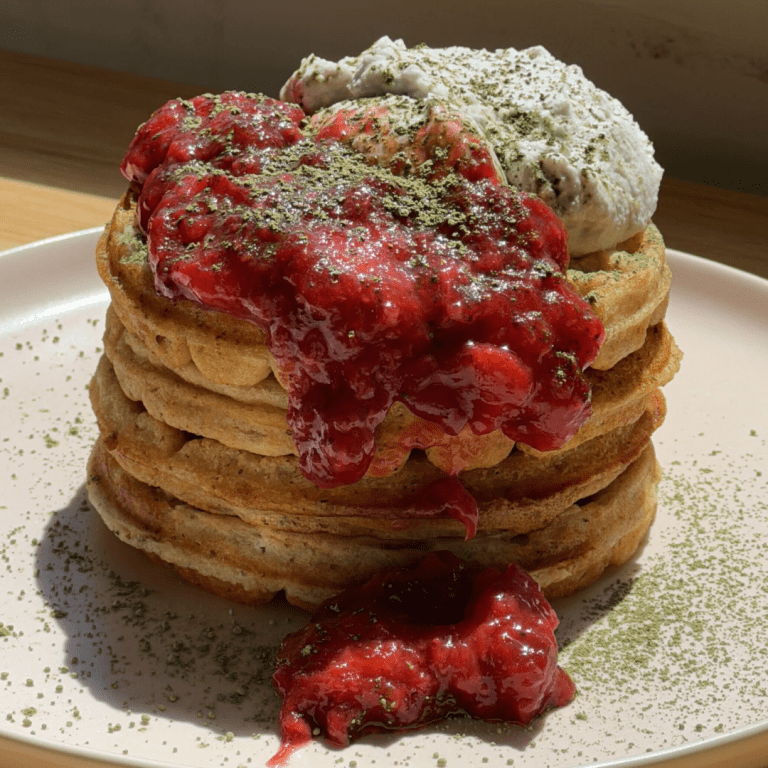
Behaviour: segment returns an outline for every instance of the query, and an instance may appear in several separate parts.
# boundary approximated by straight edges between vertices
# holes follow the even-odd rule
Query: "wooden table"
[[[179,96],[190,97],[206,89],[195,86],[173,83],[0,51],[0,250],[60,234],[105,224],[126,184],[117,168],[137,125],[166,100]],[[670,247],[696,254],[768,278],[768,199],[666,178],[662,186],[656,221]],[[103,765],[98,759],[91,762],[6,741],[3,754],[15,756],[14,764],[68,768]],[[681,761],[680,768],[695,765],[695,761]]]

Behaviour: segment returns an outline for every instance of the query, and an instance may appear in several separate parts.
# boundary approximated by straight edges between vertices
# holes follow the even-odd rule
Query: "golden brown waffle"
[[[112,309],[107,312],[105,347],[122,389],[130,399],[140,401],[153,417],[176,428],[217,440],[228,446],[267,456],[297,455],[286,420],[287,395],[273,375],[250,387],[212,384],[198,373],[195,384],[167,369],[139,338],[124,329]],[[647,330],[644,345],[607,371],[589,371],[588,376],[592,389],[593,415],[561,451],[569,449],[620,426],[634,422],[646,408],[652,392],[670,381],[678,369],[680,353],[663,323]],[[399,469],[409,457],[410,449],[402,438],[413,430],[426,431],[423,448],[438,440],[437,445],[426,450],[426,457],[439,468],[450,473],[457,462],[456,454],[461,453],[460,469],[492,467],[509,455],[515,444],[499,432],[477,437],[467,428],[454,438],[412,414],[403,405],[392,408],[375,435],[378,451],[369,475],[385,476]],[[520,449],[533,454],[537,452],[521,444]]]
[[[567,274],[569,282],[580,295],[590,301],[593,309],[603,323],[606,334],[598,356],[591,367],[598,370],[607,370],[643,344],[647,329],[664,320],[668,303],[671,280],[671,272],[666,261],[663,237],[652,223],[643,231],[612,249],[588,254],[571,260]]]
[[[444,474],[418,453],[391,477],[366,477],[354,484],[331,489],[320,489],[302,476],[295,456],[268,457],[238,449],[173,427],[149,414],[142,403],[130,400],[123,391],[106,355],[100,362],[89,390],[105,447],[127,472],[147,484],[162,488],[182,500],[213,513],[237,516],[252,526],[306,532],[386,536],[392,540],[417,536],[464,536],[464,526],[449,517],[429,519],[414,517],[410,509],[422,491]],[[517,450],[495,466],[462,472],[461,482],[479,502],[479,531],[502,529],[516,534],[527,533],[551,521],[567,506],[607,486],[645,448],[653,432],[663,420],[665,407],[660,391],[656,389],[639,419],[565,452],[533,457]]]
[[[636,550],[655,516],[656,492],[660,471],[650,442],[630,465],[600,491],[566,506],[550,524],[523,536],[500,530],[485,532],[466,543],[459,537],[404,538],[395,542],[385,537],[292,531],[251,524],[234,515],[213,514],[180,501],[163,490],[143,483],[124,470],[99,440],[90,458],[88,487],[90,497],[108,527],[127,543],[176,568],[182,576],[207,590],[233,600],[255,604],[265,603],[282,590],[291,603],[310,609],[348,586],[360,582],[384,567],[411,564],[431,550],[449,549],[468,561],[500,566],[516,561],[532,573],[549,598],[568,595],[597,579],[606,568],[626,562]]]
[[[663,321],[670,289],[662,239],[653,226],[613,250],[582,257],[568,270],[569,281],[590,301],[606,327],[606,341],[589,375],[594,415],[562,449],[543,454],[512,442],[498,432],[480,438],[468,432],[415,443],[422,451],[404,444],[406,436],[435,429],[396,403],[376,432],[378,452],[369,473],[357,483],[329,490],[318,488],[303,477],[286,419],[287,396],[275,375],[264,335],[255,325],[184,300],[171,302],[156,293],[144,246],[134,226],[136,198],[130,191],[123,197],[97,248],[97,267],[112,296],[105,335],[105,351],[90,387],[100,432],[89,466],[89,496],[108,526],[130,544],[171,565],[192,582],[232,599],[261,604],[284,590],[289,601],[308,608],[387,565],[412,563],[429,550],[448,549],[468,560],[499,566],[513,560],[532,572],[549,597],[566,595],[594,581],[606,568],[626,561],[638,547],[655,514],[659,471],[650,438],[665,416],[665,404],[660,390],[677,372],[681,355]],[[478,536],[465,542],[465,527],[452,517],[415,515],[418,500],[432,482],[460,469],[460,482],[478,500]]]

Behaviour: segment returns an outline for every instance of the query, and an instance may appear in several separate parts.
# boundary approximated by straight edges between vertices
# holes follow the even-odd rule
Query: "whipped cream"
[[[311,114],[342,101],[396,94],[419,100],[447,102],[490,144],[510,184],[542,198],[562,220],[569,234],[569,250],[575,256],[612,247],[647,227],[656,208],[662,169],[654,160],[652,143],[622,104],[590,82],[578,66],[563,64],[541,46],[521,50],[507,49],[491,51],[454,47],[434,50],[423,45],[408,49],[402,41],[383,37],[361,55],[332,62],[309,55],[282,88],[281,99],[298,103]]]

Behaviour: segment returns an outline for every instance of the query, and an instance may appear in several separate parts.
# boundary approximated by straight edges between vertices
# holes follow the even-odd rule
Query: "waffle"
[[[191,301],[182,300],[172,303],[155,293],[151,271],[146,259],[146,248],[135,226],[136,194],[128,190],[117,206],[113,219],[97,246],[97,264],[100,276],[109,289],[115,311],[125,327],[138,337],[164,366],[195,383],[202,377],[213,384],[238,387],[255,385],[273,373],[272,360],[265,346],[265,336],[261,330],[247,321],[207,310]],[[672,275],[666,262],[663,239],[653,223],[642,232],[612,250],[597,252],[573,260],[567,273],[568,280],[577,293],[587,299],[605,327],[606,336],[598,356],[591,368],[605,371],[642,346],[647,329],[664,320]]]
[[[177,429],[152,416],[141,403],[130,399],[122,389],[107,356],[102,357],[89,390],[105,447],[126,471],[148,485],[160,487],[181,500],[214,513],[237,516],[252,526],[315,533],[386,535],[391,540],[403,537],[445,535],[463,538],[465,531],[460,523],[448,517],[423,519],[412,513],[415,498],[444,474],[417,451],[394,476],[366,477],[356,483],[322,490],[302,476],[295,456],[268,457],[224,445],[218,441]],[[644,448],[666,413],[661,391],[655,390],[639,419],[568,450],[535,457],[517,450],[493,467],[462,472],[461,482],[479,502],[479,531],[502,529],[525,534],[555,518],[565,507],[606,487]]]
[[[252,524],[235,515],[215,514],[181,501],[160,488],[143,483],[118,464],[103,440],[97,442],[89,463],[88,494],[108,527],[120,538],[153,558],[173,566],[184,578],[210,592],[244,603],[263,604],[282,591],[290,603],[309,609],[387,566],[412,564],[430,550],[449,550],[469,561],[501,566],[514,561],[531,572],[548,598],[567,595],[591,583],[609,567],[625,563],[637,549],[655,516],[659,469],[651,442],[647,442],[639,456],[602,489],[565,506],[550,524],[524,535],[502,530],[484,531],[468,543],[452,536],[408,537],[394,542],[387,537],[296,531]]]
[[[107,314],[105,348],[123,390],[129,398],[141,402],[153,417],[178,429],[219,441],[230,447],[265,456],[296,455],[296,450],[286,423],[287,395],[273,375],[250,387],[215,386],[198,375],[195,384],[162,365],[142,341],[122,326],[112,308]],[[564,452],[584,442],[637,419],[646,408],[651,394],[671,380],[679,365],[679,353],[664,323],[648,329],[643,347],[623,359],[608,371],[591,371],[588,376],[592,389],[592,416],[560,452]],[[446,435],[437,427],[413,415],[402,404],[396,404],[377,430],[376,439],[378,451],[368,475],[385,476],[401,468],[414,447],[426,448],[426,456],[436,467],[450,473],[458,462],[461,470],[493,466],[510,454],[515,444],[499,432],[475,437],[467,428],[455,437]],[[521,444],[520,450],[533,454],[537,452]]]
[[[478,437],[467,428],[451,437],[396,402],[375,432],[377,451],[366,475],[356,483],[322,490],[304,477],[286,418],[288,401],[263,333],[256,325],[186,300],[170,301],[156,292],[144,242],[136,227],[136,192],[130,189],[122,198],[96,249],[97,268],[111,295],[104,338],[105,352],[92,379],[90,394],[100,433],[89,463],[88,495],[110,529],[130,544],[177,569],[188,580],[225,597],[258,605],[282,591],[293,604],[311,608],[340,590],[360,582],[384,566],[411,564],[429,551],[447,549],[470,561],[500,567],[512,560],[532,572],[548,597],[564,596],[593,582],[606,568],[623,563],[633,555],[654,518],[659,471],[650,438],[664,420],[666,405],[660,390],[677,373],[681,355],[664,322],[671,282],[661,236],[653,225],[612,249],[574,258],[566,275],[572,287],[590,303],[606,329],[605,342],[587,374],[592,391],[592,416],[559,450],[542,453],[495,432]],[[467,542],[465,525],[443,510],[424,511],[424,494],[447,473],[456,476],[478,504],[477,534]]]
[[[91,499],[108,526],[130,544],[171,565],[192,582],[231,599],[260,604],[282,590],[290,602],[309,608],[386,565],[411,563],[428,550],[449,549],[467,559],[498,566],[513,560],[531,571],[549,597],[565,595],[590,583],[608,567],[629,559],[653,520],[659,471],[650,438],[664,419],[665,405],[660,390],[676,373],[681,356],[663,321],[669,289],[669,273],[660,236],[653,226],[613,251],[583,257],[568,271],[569,280],[592,304],[605,323],[608,351],[589,372],[594,414],[562,449],[542,454],[496,433],[479,438],[465,433],[435,441],[406,440],[414,431],[424,437],[425,423],[397,404],[376,432],[378,451],[368,475],[353,485],[321,490],[302,476],[286,419],[287,396],[275,374],[262,332],[251,324],[185,301],[170,302],[156,294],[143,246],[134,228],[135,196],[127,193],[99,243],[96,262],[112,297],[105,332],[105,352],[91,383],[91,397],[101,434],[90,461],[88,486]],[[447,516],[415,516],[420,493],[445,473],[459,470],[462,485],[478,500],[478,535],[466,542],[463,524]]]
[[[122,384],[133,399],[142,400],[152,414],[179,428],[220,440],[231,446],[271,457],[295,453],[295,447],[283,420],[288,398],[277,380],[262,331],[249,322],[205,309],[190,301],[169,302],[155,293],[144,246],[134,228],[136,198],[128,192],[118,205],[111,224],[97,247],[97,265],[113,299],[105,342]],[[668,383],[679,366],[679,354],[667,333],[663,350],[645,348],[640,365],[634,360],[606,382],[599,374],[644,348],[649,330],[662,321],[668,301],[670,273],[664,257],[663,241],[655,227],[651,227],[613,251],[584,256],[568,273],[570,283],[590,301],[606,327],[606,338],[590,375],[593,392],[593,416],[570,442],[570,446],[640,414],[650,390]],[[514,443],[499,432],[476,437],[467,427],[456,440],[396,404],[378,429],[376,439],[379,450],[368,473],[389,475],[403,464],[412,448],[425,448],[430,461],[447,472],[492,466],[511,452]],[[645,371],[642,386],[633,385],[640,371]],[[623,370],[635,367],[632,375]]]

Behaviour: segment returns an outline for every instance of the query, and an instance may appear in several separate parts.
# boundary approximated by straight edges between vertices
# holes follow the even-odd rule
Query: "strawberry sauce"
[[[382,572],[358,589],[350,590],[325,603],[303,629],[283,639],[272,682],[283,699],[280,717],[282,744],[269,765],[280,765],[298,748],[309,742],[316,728],[332,746],[342,747],[364,733],[415,728],[450,715],[465,714],[486,720],[528,724],[548,709],[565,705],[572,700],[576,689],[567,674],[557,666],[556,615],[531,577],[514,564],[501,571],[471,567],[447,552],[430,554],[414,568]]]
[[[375,129],[376,121],[342,115],[314,128],[297,107],[259,96],[231,93],[168,103],[139,129],[121,168],[139,191],[139,215],[158,292],[172,299],[185,298],[253,322],[262,328],[289,395],[288,418],[304,475],[321,488],[356,482],[368,469],[375,451],[374,431],[395,401],[454,436],[466,425],[479,436],[499,429],[508,437],[542,450],[558,449],[590,415],[590,389],[582,372],[595,357],[604,334],[599,320],[566,283],[567,247],[564,226],[538,198],[515,192],[495,174],[489,148],[454,121],[421,126],[416,161],[375,161],[353,147],[349,135]]]

